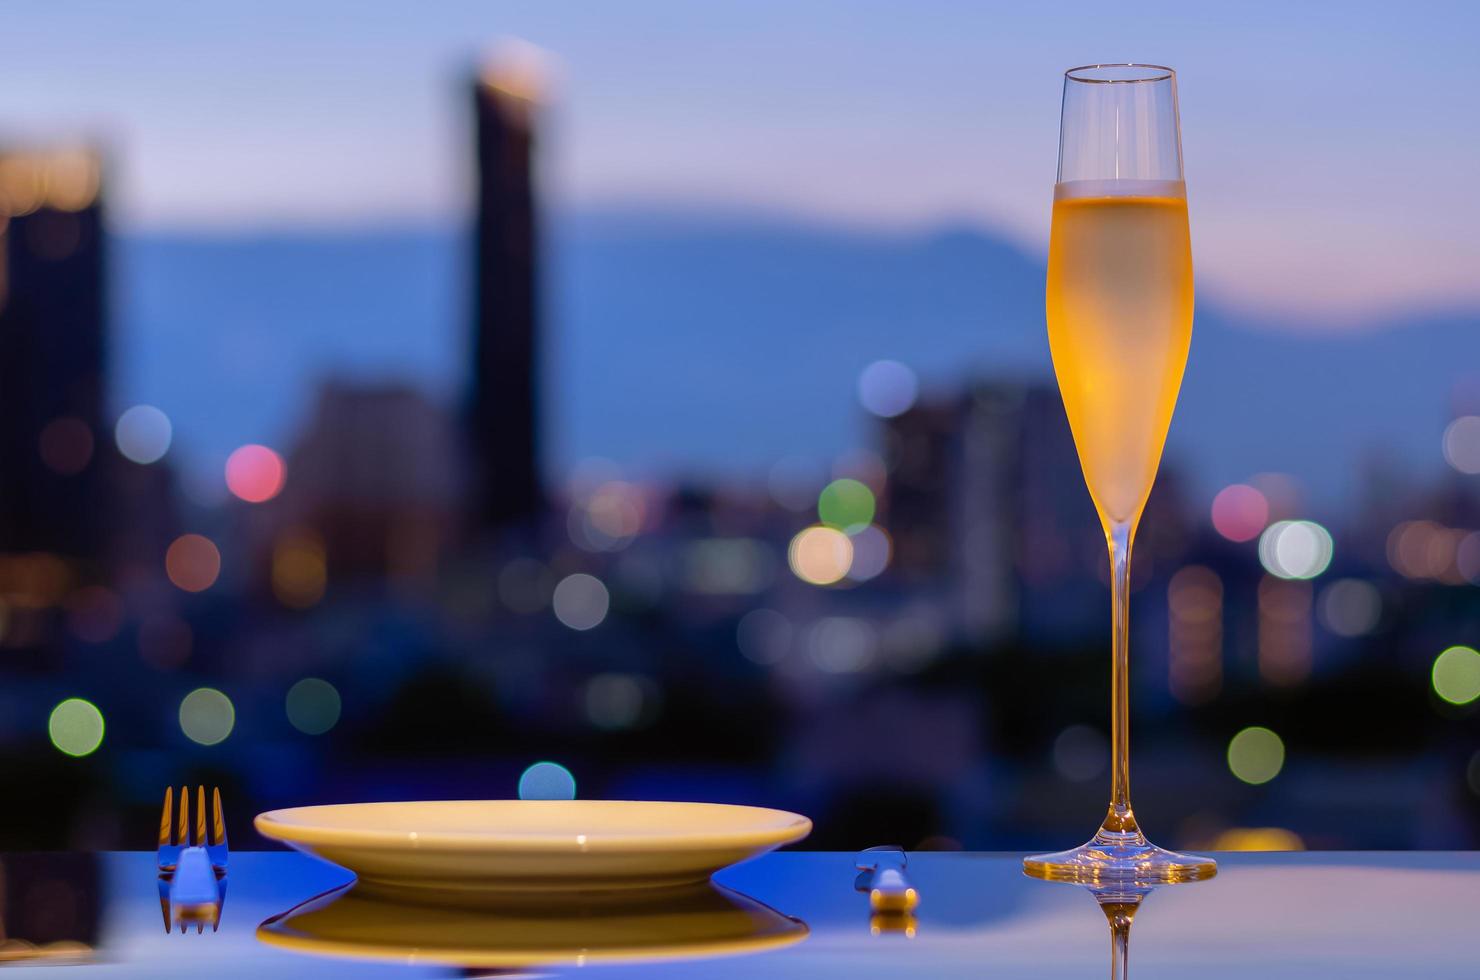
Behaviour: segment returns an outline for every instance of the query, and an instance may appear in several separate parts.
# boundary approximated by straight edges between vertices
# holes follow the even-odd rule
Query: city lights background
[[[45,793],[55,807],[0,816],[0,846],[142,847],[166,784],[221,784],[240,841],[257,809],[308,802],[513,795],[707,799],[784,806],[814,816],[818,847],[1028,848],[1075,843],[1098,819],[1107,790],[1108,569],[1053,382],[1042,321],[1042,282],[1062,68],[1129,57],[1178,67],[1200,300],[1191,363],[1133,568],[1134,788],[1143,822],[1159,841],[1190,847],[1471,847],[1480,840],[1480,206],[1476,92],[1463,76],[1478,15],[1462,4],[1196,5],[779,3],[441,4],[433,17],[393,4],[116,5],[15,3],[0,42],[0,356],[15,374],[1,395],[7,493],[38,487],[0,525],[0,775]],[[474,90],[485,90],[535,137],[538,311],[533,458],[509,442],[467,440],[476,297],[496,273],[474,264]],[[472,488],[527,464],[539,478],[537,507],[492,519]],[[41,412],[48,374],[103,363],[98,403]],[[101,353],[84,350],[75,304],[100,282]],[[31,310],[23,275],[45,275],[57,314]]]

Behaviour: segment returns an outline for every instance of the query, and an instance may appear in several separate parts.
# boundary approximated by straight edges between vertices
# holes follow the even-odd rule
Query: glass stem
[[[1129,938],[1133,911],[1111,914],[1107,909],[1107,917],[1110,923],[1112,952],[1110,976],[1112,980],[1128,980]]]
[[[1112,693],[1111,718],[1112,792],[1107,816],[1101,828],[1101,835],[1117,842],[1125,842],[1126,837],[1141,837],[1131,806],[1129,788],[1129,685],[1128,630],[1130,588],[1129,577],[1134,524],[1130,522],[1119,522],[1110,527],[1107,534],[1111,572],[1112,612]]]

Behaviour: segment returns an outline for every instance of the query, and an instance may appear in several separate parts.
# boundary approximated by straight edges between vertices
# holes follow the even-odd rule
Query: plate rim
[[[484,850],[616,852],[703,850],[719,847],[778,847],[804,839],[814,828],[809,817],[786,810],[741,804],[677,801],[608,800],[533,801],[501,799],[477,800],[384,801],[340,804],[321,804],[273,809],[256,815],[253,825],[262,836],[291,845],[436,849],[454,851],[469,848]],[[569,803],[573,802],[747,811],[782,818],[773,826],[743,829],[680,832],[668,835],[622,834],[499,835],[496,831],[442,831],[428,832],[374,828],[338,828],[282,822],[285,814],[331,809],[371,809],[386,806],[458,804],[463,805]]]

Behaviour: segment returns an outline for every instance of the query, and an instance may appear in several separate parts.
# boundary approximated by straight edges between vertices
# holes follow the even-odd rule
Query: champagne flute
[[[1193,278],[1174,71],[1159,66],[1123,64],[1082,66],[1066,72],[1046,292],[1046,316],[1053,364],[1086,482],[1107,537],[1112,573],[1112,791],[1108,814],[1093,839],[1078,849],[1024,859],[1025,872],[1036,877],[1084,882],[1132,879],[1148,883],[1196,880],[1216,873],[1212,859],[1169,852],[1149,843],[1136,821],[1129,795],[1128,654],[1129,565],[1133,538],[1156,474],[1189,351],[1193,313]]]

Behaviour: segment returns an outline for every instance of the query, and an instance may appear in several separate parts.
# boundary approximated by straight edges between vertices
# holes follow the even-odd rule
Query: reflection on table
[[[6,937],[51,954],[70,950],[105,966],[111,980],[413,980],[522,972],[548,977],[581,977],[618,932],[637,959],[602,958],[601,980],[867,980],[877,978],[1085,980],[1105,976],[1106,912],[1134,928],[1135,979],[1250,980],[1474,978],[1480,961],[1472,923],[1480,901],[1480,853],[1370,853],[1219,854],[1219,875],[1208,882],[1163,887],[1131,909],[1134,896],[1100,906],[1080,887],[1025,878],[1020,855],[910,853],[907,873],[921,900],[908,920],[878,924],[868,896],[856,891],[855,853],[782,852],[722,871],[718,889],[690,909],[695,922],[737,922],[740,932],[685,932],[694,945],[684,950],[671,929],[639,927],[643,919],[664,921],[663,907],[590,908],[581,915],[581,939],[558,934],[570,918],[540,924],[548,909],[396,907],[373,921],[358,914],[369,896],[347,888],[348,873],[298,854],[241,852],[232,854],[231,899],[221,912],[219,932],[163,933],[153,853],[3,856]],[[564,941],[563,959],[512,967],[502,943],[518,932],[527,946],[547,952]],[[319,945],[314,956],[263,940],[280,929]],[[333,955],[323,939],[368,945],[372,957]],[[738,955],[719,956],[698,946],[733,940]],[[499,934],[488,929],[489,917],[521,922]],[[774,945],[746,948],[759,935]]]
[[[402,901],[352,885],[321,895],[263,923],[256,934],[263,943],[297,952],[339,957],[439,964],[468,968],[492,968],[690,959],[759,952],[799,943],[809,934],[806,925],[735,891],[709,884],[652,891],[633,889],[577,895],[445,894],[436,903]]]
[[[102,902],[98,857],[86,854],[42,855],[23,854],[0,857],[0,964],[44,962],[53,965],[90,960],[97,943]]]

